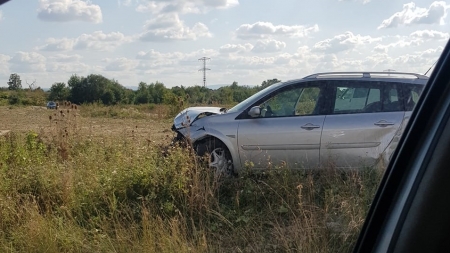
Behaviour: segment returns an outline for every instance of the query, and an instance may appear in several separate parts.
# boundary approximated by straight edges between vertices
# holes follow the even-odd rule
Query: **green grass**
[[[52,117],[52,134],[33,132],[22,133],[12,132],[0,138],[0,252],[349,252],[354,244],[380,179],[382,171],[364,167],[357,171],[342,171],[335,169],[291,171],[283,168],[269,170],[263,173],[244,172],[237,178],[225,178],[218,180],[188,148],[157,145],[136,139],[133,135],[125,135],[92,139],[78,131],[77,119],[66,113]]]

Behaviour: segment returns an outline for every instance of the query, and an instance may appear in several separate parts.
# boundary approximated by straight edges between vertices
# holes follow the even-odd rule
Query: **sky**
[[[86,76],[90,74],[100,74],[110,79],[114,79],[126,87],[138,86],[140,82],[162,82],[166,87],[203,85],[203,63],[200,59],[206,56],[206,86],[227,85],[237,82],[241,85],[260,85],[264,80],[276,78],[283,81],[300,78],[313,73],[333,71],[396,71],[425,73],[437,60],[449,38],[450,27],[448,14],[450,6],[450,1],[401,0],[193,0],[13,0],[0,7],[0,87],[6,87],[10,74],[15,73],[20,75],[24,89],[30,83],[45,89],[57,82],[67,82],[71,75]]]

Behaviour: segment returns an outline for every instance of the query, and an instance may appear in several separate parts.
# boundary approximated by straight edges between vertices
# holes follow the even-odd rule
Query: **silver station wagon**
[[[301,168],[310,169],[331,166],[338,168],[358,168],[387,163],[395,149],[413,109],[428,79],[425,75],[410,73],[388,72],[334,72],[314,74],[300,79],[274,84],[255,94],[230,109],[215,107],[191,107],[184,110],[175,117],[172,129],[178,133],[176,139],[188,140],[199,156],[209,154],[209,165],[217,171],[227,173],[237,173],[243,168],[261,169],[274,168],[280,166],[296,169]]]

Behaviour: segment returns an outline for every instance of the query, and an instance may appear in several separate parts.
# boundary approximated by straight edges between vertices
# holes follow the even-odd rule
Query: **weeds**
[[[0,137],[0,252],[348,252],[352,248],[363,222],[381,175],[381,171],[368,168],[363,168],[357,171],[342,171],[330,167],[321,171],[307,170],[292,171],[285,168],[275,168],[261,174],[255,174],[248,171],[241,173],[238,178],[229,178],[218,181],[204,163],[196,158],[190,148],[175,145],[169,147],[138,139],[134,132],[140,129],[135,128],[124,135],[93,139],[81,130],[85,113],[67,105],[61,105],[58,111],[52,111],[49,120],[50,133],[38,132],[17,133],[13,132]]]

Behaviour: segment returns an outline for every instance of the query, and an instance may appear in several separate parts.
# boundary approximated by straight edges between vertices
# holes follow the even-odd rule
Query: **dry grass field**
[[[88,109],[77,105],[77,110],[72,110],[70,106],[62,106],[57,110],[51,110],[44,107],[33,106],[25,107],[0,106],[0,131],[12,131],[26,133],[24,132],[32,131],[46,135],[54,131],[55,125],[49,118],[51,116],[54,118],[62,112],[66,114],[68,109],[76,114],[76,118],[72,117],[72,124],[77,124],[77,131],[80,135],[91,136],[99,138],[122,138],[133,137],[137,140],[142,141],[149,141],[160,144],[167,141],[167,135],[172,136],[173,134],[170,129],[172,122],[171,118],[166,117],[165,109],[161,106],[150,111],[140,111],[132,107],[117,107],[112,110],[122,112],[122,117],[116,117],[106,114],[101,114],[93,116],[89,115],[91,111],[100,111],[106,107],[100,109],[90,105]]]
[[[170,129],[172,123],[168,108],[161,106],[118,106],[106,107],[95,105],[76,107],[70,105],[54,110],[38,107],[0,107],[0,252],[226,252],[349,252],[354,244],[380,179],[381,171],[370,168],[362,168],[358,171],[340,171],[336,169],[292,171],[287,168],[275,168],[262,173],[243,172],[237,178],[216,178],[201,159],[197,158],[189,148],[167,145],[173,134]]]

